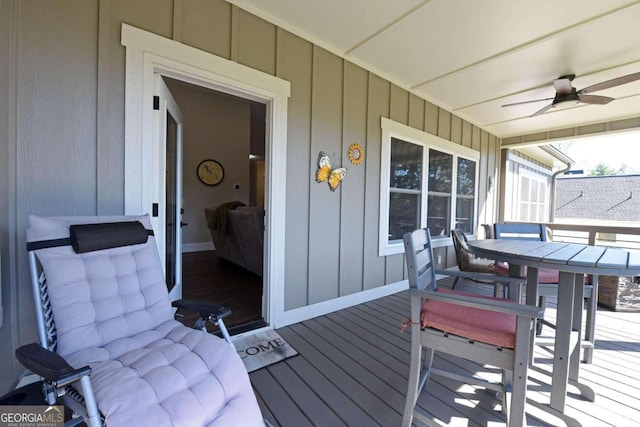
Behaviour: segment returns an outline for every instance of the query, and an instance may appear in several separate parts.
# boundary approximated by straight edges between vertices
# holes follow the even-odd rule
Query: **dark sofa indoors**
[[[263,271],[264,225],[264,218],[265,212],[263,208],[250,206],[245,206],[238,202],[229,202],[216,207],[205,208],[205,215],[217,255],[244,268],[257,275],[262,277]]]

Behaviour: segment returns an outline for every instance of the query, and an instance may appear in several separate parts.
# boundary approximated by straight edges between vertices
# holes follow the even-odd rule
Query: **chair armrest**
[[[69,365],[63,357],[56,353],[46,349],[36,343],[32,343],[19,347],[15,352],[15,356],[21,364],[31,371],[59,387],[63,387],[76,381],[82,377],[91,373],[91,368],[88,366],[76,369]]]
[[[437,300],[453,304],[465,306],[492,311],[539,319],[544,316],[544,309],[536,306],[520,304],[507,300],[471,296],[448,293],[414,289],[409,289],[411,297],[419,297],[427,299]]]
[[[215,322],[228,316],[231,314],[231,310],[221,305],[215,303],[204,301],[180,299],[172,302],[172,306],[181,309],[199,312],[201,318],[209,319]]]
[[[477,280],[481,280],[492,281],[502,283],[512,283],[517,284],[526,282],[526,278],[518,276],[507,276],[497,275],[486,273],[481,273],[462,271],[450,270],[446,269],[446,270],[439,269],[435,270],[435,274],[439,275],[472,279]]]

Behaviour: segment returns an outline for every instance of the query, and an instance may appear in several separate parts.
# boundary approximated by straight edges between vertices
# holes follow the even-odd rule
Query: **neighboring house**
[[[2,325],[0,329],[0,394],[6,392],[22,369],[12,354],[18,345],[37,340],[25,247],[27,215],[105,215],[152,211],[153,186],[161,181],[161,166],[152,174],[153,131],[153,98],[141,99],[153,86],[153,71],[267,104],[266,193],[265,319],[272,326],[281,326],[405,289],[405,266],[399,238],[402,228],[432,226],[439,232],[435,242],[437,262],[443,267],[454,259],[446,230],[459,224],[473,233],[479,226],[499,219],[507,160],[501,147],[580,134],[580,128],[503,140],[373,73],[223,0],[193,2],[148,0],[126,1],[1,1],[0,8],[0,248],[2,252]],[[347,175],[335,192],[314,180],[320,150],[328,154],[333,167],[348,167]],[[528,152],[519,164],[536,166],[518,176],[540,181],[545,193],[555,160],[546,164]],[[204,194],[203,206],[223,190],[232,194],[235,182],[230,177]],[[364,148],[364,161],[358,165],[351,164],[346,153],[353,142]],[[539,198],[521,193],[517,198],[540,216]],[[200,154],[184,167],[184,174],[194,174],[199,160],[210,155],[199,145]],[[228,139],[199,138],[200,144],[230,144]],[[403,179],[414,169],[422,172],[420,180]],[[252,112],[239,105],[246,119]],[[158,219],[159,234],[166,225]]]
[[[593,176],[563,177],[557,180],[556,207],[555,214],[556,222],[585,223],[592,223],[596,219],[599,223],[608,222],[606,223],[640,221],[640,175],[615,175],[613,176]]]

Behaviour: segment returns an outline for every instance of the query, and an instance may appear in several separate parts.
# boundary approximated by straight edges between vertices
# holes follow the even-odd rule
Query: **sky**
[[[628,174],[640,174],[640,132],[623,132],[625,133],[611,134],[606,136],[582,138],[573,140],[569,143],[562,143],[558,147],[577,163],[571,169],[576,170],[582,169],[586,175],[599,163],[603,163],[617,171],[624,165],[626,165]]]

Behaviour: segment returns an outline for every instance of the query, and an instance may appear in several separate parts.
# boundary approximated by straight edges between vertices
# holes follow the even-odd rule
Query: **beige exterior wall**
[[[285,309],[289,310],[394,283],[404,278],[403,255],[378,257],[381,115],[480,151],[479,224],[495,220],[498,197],[499,139],[376,75],[221,0],[72,0],[34,1],[0,0],[0,174],[0,247],[2,251],[2,293],[4,308],[4,325],[0,330],[0,358],[3,362],[0,375],[0,393],[5,392],[22,369],[13,358],[14,347],[37,339],[24,245],[27,214],[52,215],[121,214],[124,210],[124,107],[125,49],[120,43],[120,29],[123,22],[240,63],[291,82],[288,116],[285,295]],[[350,168],[340,190],[333,193],[313,180],[319,150],[329,153],[334,164]],[[355,141],[365,148],[365,161],[359,166],[349,165],[346,148]],[[451,251],[442,247],[443,260],[452,259]]]

